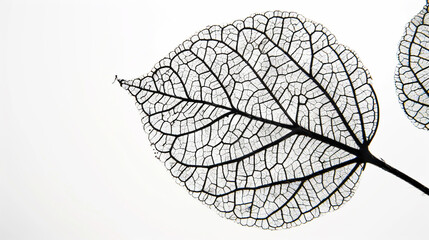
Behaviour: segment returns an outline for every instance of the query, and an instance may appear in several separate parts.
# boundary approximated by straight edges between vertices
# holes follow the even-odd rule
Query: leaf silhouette
[[[158,63],[148,75],[132,80],[118,80],[122,87],[128,90],[135,98],[143,116],[142,121],[158,157],[177,180],[196,198],[218,211],[222,216],[248,226],[257,226],[266,229],[289,228],[309,221],[328,211],[337,209],[353,195],[357,183],[366,163],[371,162],[390,172],[396,171],[371,155],[367,149],[376,131],[379,117],[377,100],[370,82],[371,78],[356,55],[346,47],[336,42],[335,38],[326,28],[295,13],[275,11],[255,15],[228,25],[208,27],[186,41]]]
[[[395,79],[398,96],[400,102],[409,119],[413,122],[416,127],[423,129],[429,130],[429,25],[428,5],[426,5],[408,24],[399,46],[399,51],[398,56],[399,60],[399,64],[396,70]]]

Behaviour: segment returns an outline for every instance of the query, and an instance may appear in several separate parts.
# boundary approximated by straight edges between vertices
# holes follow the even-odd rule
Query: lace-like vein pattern
[[[119,80],[122,86],[134,96],[143,115],[142,121],[159,158],[171,173],[193,196],[219,212],[222,216],[248,226],[257,226],[266,229],[289,228],[309,221],[328,211],[338,208],[351,197],[364,166],[360,150],[368,146],[375,133],[378,121],[378,107],[368,73],[354,53],[344,46],[337,43],[335,38],[326,28],[294,13],[276,11],[252,16],[225,26],[211,26],[187,40],[166,58],[162,59],[148,75],[132,80]]]
[[[398,56],[399,60],[399,64],[397,68],[395,77],[398,96],[402,106],[409,119],[419,128],[429,130],[429,24],[428,5],[426,5],[422,11],[409,22],[406,28],[405,33],[400,43]]]

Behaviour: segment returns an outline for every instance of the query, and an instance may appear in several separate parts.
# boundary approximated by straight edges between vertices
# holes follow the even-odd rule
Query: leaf
[[[222,216],[248,226],[257,226],[266,229],[289,228],[309,221],[328,211],[337,209],[353,195],[360,176],[370,155],[368,147],[376,131],[379,117],[376,96],[370,84],[370,76],[354,53],[346,47],[338,43],[333,35],[323,26],[294,13],[274,11],[252,16],[225,26],[211,26],[187,40],[166,57],[160,61],[148,75],[132,80],[119,80],[120,84],[134,96],[143,115],[142,121],[158,157],[172,174],[193,196],[219,212]]]
[[[399,60],[399,64],[396,70],[395,79],[397,92],[399,101],[408,117],[414,124],[418,128],[429,130],[429,25],[428,4],[408,24],[399,46],[399,51],[398,56]]]

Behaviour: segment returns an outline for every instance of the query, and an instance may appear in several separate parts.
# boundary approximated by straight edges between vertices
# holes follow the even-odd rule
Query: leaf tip
[[[118,82],[121,87],[127,90],[128,90],[129,86],[129,84],[127,84],[127,80],[121,79],[120,80],[116,74],[115,77],[115,78],[112,84],[115,84],[113,83]]]

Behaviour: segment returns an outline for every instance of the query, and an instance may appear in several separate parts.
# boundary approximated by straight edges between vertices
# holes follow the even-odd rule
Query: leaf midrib
[[[268,148],[277,144],[272,143],[280,143],[279,139],[285,140],[287,138],[293,135],[298,135],[307,136],[311,138],[315,139],[333,146],[348,152],[358,157],[360,151],[347,145],[327,137],[308,130],[300,126],[289,125],[287,124],[281,123],[263,118],[257,117],[248,113],[241,111],[237,109],[228,108],[228,107],[210,102],[185,98],[149,89],[146,89],[127,84],[124,80],[120,83],[122,84],[155,94],[160,94],[168,97],[175,98],[179,99],[179,100],[198,103],[212,105],[212,106],[225,109],[233,113],[241,115],[251,119],[257,120],[266,123],[291,130],[292,131],[277,140],[269,144],[265,145],[261,148],[246,155],[252,155]],[[227,161],[221,163],[208,166],[192,165],[181,163],[185,166],[192,167],[206,167],[206,168],[219,166],[236,162],[245,158],[241,157],[239,158]],[[137,98],[137,93],[135,97]]]

